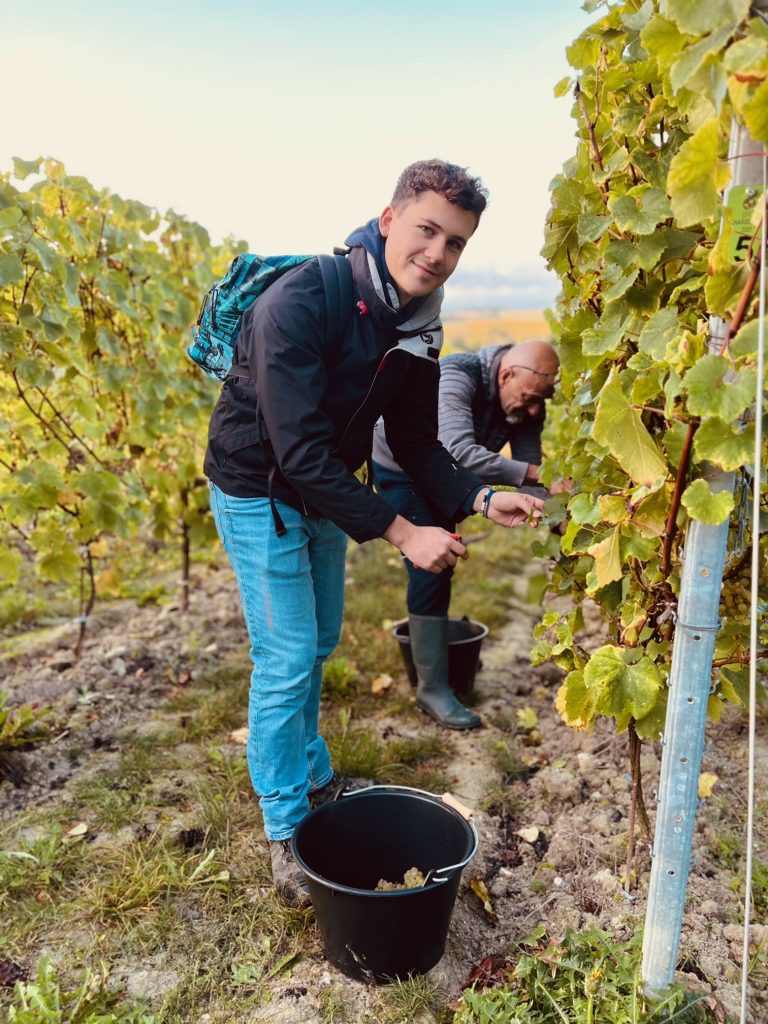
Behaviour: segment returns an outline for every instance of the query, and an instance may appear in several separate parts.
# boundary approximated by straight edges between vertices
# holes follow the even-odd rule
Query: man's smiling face
[[[385,258],[388,271],[396,286],[402,306],[413,299],[425,296],[439,288],[455,270],[464,247],[476,229],[477,221],[475,214],[451,203],[443,196],[432,190],[420,194],[414,199],[400,207],[388,206],[381,215],[379,223],[381,232],[385,239]]]

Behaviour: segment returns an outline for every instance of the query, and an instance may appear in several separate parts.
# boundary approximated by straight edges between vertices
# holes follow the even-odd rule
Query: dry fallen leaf
[[[533,826],[532,827],[524,828],[516,831],[515,834],[531,845],[536,842],[540,834],[540,828]]]
[[[479,877],[472,877],[469,882],[471,890],[477,895],[481,902],[484,910],[494,924],[498,923],[498,918],[492,906],[488,890],[484,880]]]
[[[529,731],[533,729],[538,723],[538,717],[535,711],[531,707],[517,708],[515,714],[518,725],[522,730]]]
[[[383,693],[390,689],[393,683],[393,677],[388,674],[381,674],[372,681],[371,688],[371,694],[378,695]]]
[[[247,744],[248,736],[248,727],[246,726],[230,731],[229,738],[231,742],[244,745]]]
[[[77,837],[85,835],[88,831],[88,827],[86,823],[81,821],[70,827],[65,833],[65,837]]]
[[[699,777],[698,786],[698,796],[701,798],[706,798],[711,796],[713,791],[714,786],[719,779],[717,774],[710,772],[702,772]]]

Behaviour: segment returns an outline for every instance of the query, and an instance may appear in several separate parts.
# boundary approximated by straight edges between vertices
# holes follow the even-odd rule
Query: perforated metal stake
[[[644,935],[642,977],[648,994],[659,995],[672,983],[678,953],[698,796],[698,783],[701,765],[715,641],[719,626],[718,612],[728,530],[728,521],[716,527],[694,521],[688,532],[669,685],[670,689],[666,718],[653,857]],[[734,474],[720,474],[708,483],[713,490],[733,490]]]
[[[697,521],[688,528],[670,678],[652,865],[644,934],[642,976],[644,990],[651,995],[661,995],[673,981],[678,954],[691,853],[710,684],[729,522],[713,527]],[[732,173],[731,187],[762,184],[762,146],[751,139],[745,129],[733,122],[730,151]],[[714,471],[705,477],[712,491],[733,491],[734,474]],[[720,319],[710,318],[710,352],[720,352],[727,327]]]

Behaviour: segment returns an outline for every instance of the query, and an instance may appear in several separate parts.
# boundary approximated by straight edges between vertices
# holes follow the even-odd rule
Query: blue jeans
[[[250,655],[253,664],[249,699],[247,760],[253,786],[259,796],[268,840],[288,839],[309,808],[308,792],[323,787],[333,776],[327,744],[318,733],[320,695],[324,660],[339,642],[343,613],[346,535],[329,520],[308,518],[282,502],[276,502],[287,529],[284,537],[277,536],[268,498],[239,498],[228,495],[210,483],[211,505],[218,533],[232,565],[238,583],[244,616],[251,644]]]
[[[373,462],[373,476],[376,490],[401,516],[418,526],[440,526],[454,533],[455,524],[447,519],[407,475],[386,468]],[[448,568],[436,574],[420,569],[416,569],[410,560],[403,559],[408,573],[407,607],[409,614],[429,616],[447,616],[450,603],[453,568]]]

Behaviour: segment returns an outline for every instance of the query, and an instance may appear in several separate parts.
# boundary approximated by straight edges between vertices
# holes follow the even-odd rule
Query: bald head
[[[501,359],[498,374],[499,400],[507,416],[519,416],[526,413],[532,416],[539,415],[543,410],[545,401],[552,396],[556,377],[559,367],[559,359],[552,345],[542,340],[530,340],[512,346]]]
[[[542,340],[529,340],[514,345],[503,356],[501,362],[502,367],[515,365],[551,376],[553,382],[559,368],[559,359],[555,350],[551,344]]]

